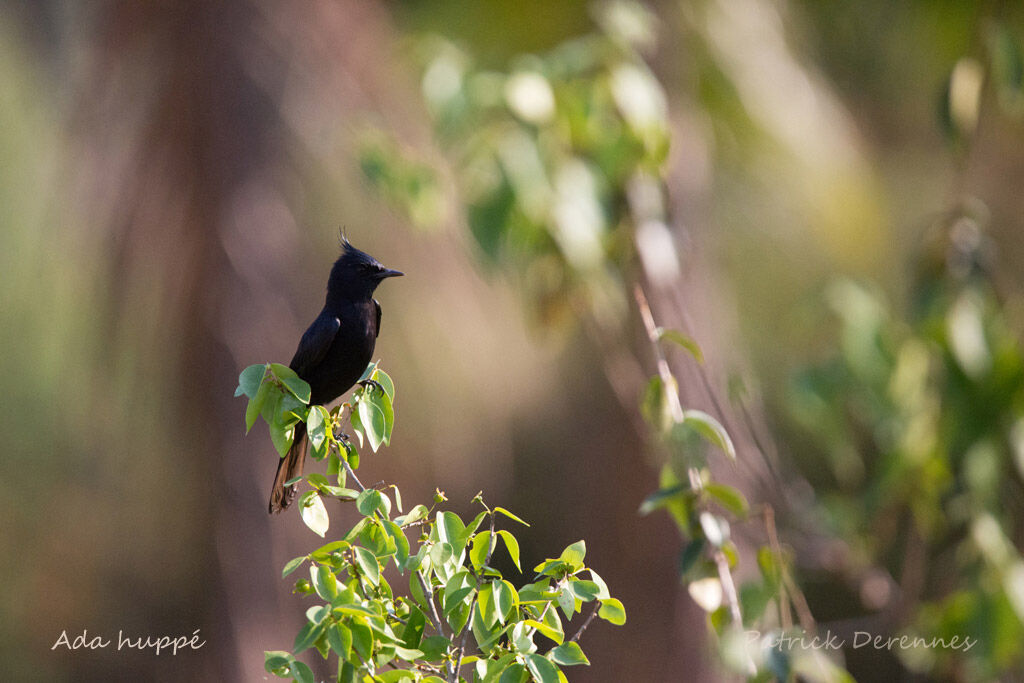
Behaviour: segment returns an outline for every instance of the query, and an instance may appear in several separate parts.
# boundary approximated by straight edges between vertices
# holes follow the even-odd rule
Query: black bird
[[[331,269],[324,308],[303,335],[289,367],[311,386],[310,405],[321,405],[329,403],[345,392],[357,382],[371,360],[381,323],[381,306],[371,295],[384,278],[404,275],[399,271],[386,268],[371,256],[352,246],[343,236],[341,254]],[[285,457],[280,460],[269,503],[269,513],[276,513],[288,507],[295,497],[295,485],[285,488],[285,482],[302,474],[307,445],[305,424],[301,422],[296,425],[294,443]]]

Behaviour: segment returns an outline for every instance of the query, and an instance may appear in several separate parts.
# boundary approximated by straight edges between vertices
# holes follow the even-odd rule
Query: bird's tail
[[[297,476],[301,476],[307,449],[306,428],[304,423],[300,422],[296,424],[294,441],[286,456],[280,459],[271,494],[269,505],[269,510],[271,514],[283,511],[294,501],[296,494],[296,485],[285,487],[285,482]]]

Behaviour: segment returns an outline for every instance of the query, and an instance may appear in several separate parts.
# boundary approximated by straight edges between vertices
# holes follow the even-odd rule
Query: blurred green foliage
[[[604,29],[564,43],[547,53],[516,57],[508,70],[480,68],[468,53],[440,38],[424,42],[427,63],[421,85],[439,140],[451,160],[468,227],[484,261],[493,266],[500,263],[514,279],[527,305],[544,321],[564,320],[581,313],[609,322],[621,318],[626,308],[624,278],[632,253],[632,232],[638,220],[663,217],[661,174],[668,148],[666,95],[639,53],[653,41],[653,19],[640,5],[619,3],[600,6],[596,16]],[[408,176],[409,163],[398,156],[382,157],[379,144],[365,151],[361,163],[368,178],[387,196],[395,197],[393,178]],[[409,192],[401,204],[415,206],[416,192]]]
[[[813,439],[798,451],[802,468],[817,493],[832,532],[849,543],[855,566],[880,568],[890,582],[862,587],[864,607],[886,613],[894,629],[928,637],[972,636],[980,642],[967,653],[933,648],[900,650],[904,665],[913,671],[985,682],[1024,669],[1024,562],[1020,550],[1024,536],[1024,349],[989,276],[985,241],[973,214],[959,211],[944,221],[921,260],[916,288],[908,311],[896,314],[875,289],[848,281],[837,282],[827,291],[828,302],[839,317],[838,352],[831,360],[802,372],[791,387],[790,415]]]

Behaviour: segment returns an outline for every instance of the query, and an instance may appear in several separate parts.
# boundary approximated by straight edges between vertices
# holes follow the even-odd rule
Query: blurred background
[[[462,512],[476,492],[536,523],[519,537],[530,567],[578,539],[630,616],[621,630],[595,623],[583,638],[593,666],[571,672],[579,681],[728,680],[706,647],[705,616],[679,583],[678,555],[683,543],[667,515],[638,516],[637,507],[658,485],[659,456],[637,421],[643,381],[655,372],[632,306],[631,282],[645,282],[658,320],[694,336],[708,357],[705,367],[676,357],[684,401],[719,415],[736,439],[741,462],[729,476],[754,501],[772,501],[820,627],[983,633],[981,655],[965,659],[846,653],[857,680],[993,680],[1021,675],[1024,600],[1019,559],[1024,400],[1020,359],[1024,240],[1023,7],[1013,2],[699,0],[631,5],[456,0],[264,2],[2,1],[0,29],[0,344],[1,671],[13,681],[262,680],[264,650],[288,648],[304,617],[279,569],[315,541],[295,514],[265,515],[276,458],[264,429],[243,437],[243,401],[231,398],[239,370],[254,362],[289,360],[302,332],[319,310],[341,228],[354,244],[407,275],[378,291],[385,315],[376,353],[398,386],[393,447],[363,461],[361,477],[398,483],[407,502],[424,500],[438,486]],[[177,654],[51,649],[63,630],[70,636],[202,634],[204,648]],[[917,452],[893,433],[929,444],[911,469],[892,467]],[[560,158],[547,190],[529,184]]]

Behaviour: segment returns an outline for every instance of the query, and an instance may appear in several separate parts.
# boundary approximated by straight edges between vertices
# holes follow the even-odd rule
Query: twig
[[[598,614],[601,606],[600,601],[596,601],[591,612],[583,623],[573,636],[568,640],[571,642],[576,642],[589,625]]]
[[[665,393],[671,409],[673,419],[677,422],[683,422],[685,415],[677,392],[670,390],[675,381],[665,356],[659,344],[659,334],[649,304],[641,286],[637,284],[634,291],[635,296],[646,331],[654,352],[659,375],[665,388]]]
[[[459,669],[461,668],[467,637],[470,631],[473,617],[473,612],[478,598],[475,594],[469,605],[469,619],[464,628],[460,642],[458,651],[458,655],[453,672],[454,675],[451,683],[458,683],[459,677]]]
[[[784,574],[782,549],[778,537],[775,522],[775,516],[773,508],[769,505],[765,505],[764,510],[765,523],[769,544],[778,564],[779,596],[778,602],[780,615],[780,621],[783,629],[787,631],[792,628],[792,616],[790,612],[790,603],[783,575]]]
[[[346,459],[341,458],[341,460],[347,473],[357,485],[361,491],[365,491],[366,489],[360,481]]]
[[[685,421],[685,414],[678,393],[675,389],[675,380],[659,343],[659,333],[647,299],[641,286],[637,284],[634,290],[635,297],[647,335],[651,343],[659,373],[674,421],[678,423]],[[725,554],[718,548],[712,556],[717,568],[725,599],[728,605],[733,622],[737,628],[743,629],[742,615],[737,592]],[[697,491],[702,480],[698,470],[692,467],[687,470],[688,478]],[[747,663],[752,676],[756,672],[756,667],[749,657]]]
[[[418,570],[415,574],[419,580],[424,592],[431,611],[429,615],[436,630],[439,636],[445,636],[445,635],[433,596],[433,592]],[[445,667],[450,675],[452,670],[450,665]]]

